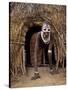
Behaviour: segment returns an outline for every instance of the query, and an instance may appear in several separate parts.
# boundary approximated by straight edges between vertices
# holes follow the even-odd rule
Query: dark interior
[[[33,25],[32,27],[29,27],[29,29],[27,33],[25,39],[26,37],[25,46],[25,53],[26,53],[25,57],[26,61],[25,62],[26,66],[32,66],[30,58],[30,41],[33,34],[38,32],[41,31],[41,26],[37,25]],[[55,64],[56,63],[54,53],[54,46],[52,49],[52,63]],[[48,60],[47,49],[45,52],[45,57],[46,59],[45,64],[49,64]],[[42,60],[41,59],[41,64],[43,64]],[[41,66],[41,65],[40,64],[40,66]]]

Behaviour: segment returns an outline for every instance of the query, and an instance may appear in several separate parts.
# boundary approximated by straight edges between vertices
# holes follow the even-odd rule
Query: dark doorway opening
[[[29,29],[27,33],[26,32],[25,43],[25,62],[26,66],[30,66],[31,68],[32,65],[30,55],[30,42],[32,35],[40,31],[41,31],[41,26],[37,25],[33,25],[32,27],[29,27]],[[52,64],[56,64],[54,52],[54,46],[52,49]],[[47,52],[48,48],[45,52],[45,59],[46,57],[45,61],[46,59],[45,64],[49,64]],[[44,65],[43,64],[43,62],[41,58],[41,65],[38,66]],[[42,57],[43,59],[43,56]]]
[[[32,27],[29,27],[29,29],[27,33],[26,32],[25,43],[25,54],[26,52],[25,59],[26,59],[25,62],[26,66],[32,66],[31,62],[30,53],[30,41],[33,34],[38,32],[41,31],[41,26],[37,25],[33,25]]]

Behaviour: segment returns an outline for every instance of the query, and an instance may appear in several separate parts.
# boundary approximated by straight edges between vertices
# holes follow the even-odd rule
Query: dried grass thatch
[[[22,46],[24,45],[25,39],[26,31],[28,31],[28,27],[34,23],[36,23],[42,25],[42,24],[44,21],[48,21],[51,25],[53,29],[52,32],[53,30],[55,41],[56,39],[56,44],[58,48],[58,50],[62,51],[58,53],[60,53],[59,61],[62,62],[63,59],[62,59],[65,55],[65,50],[66,34],[66,8],[65,6],[57,5],[47,5],[35,4],[19,3],[12,3],[14,2],[10,3],[10,72],[12,76],[18,75],[20,73],[22,74],[24,69],[23,68],[24,63],[23,62],[23,50]]]

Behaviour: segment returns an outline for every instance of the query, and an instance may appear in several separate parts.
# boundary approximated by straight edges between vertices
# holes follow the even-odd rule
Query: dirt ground
[[[40,78],[36,80],[31,80],[31,78],[34,74],[34,68],[30,67],[32,68],[28,68],[28,73],[27,74],[23,76],[24,75],[21,75],[15,78],[11,83],[11,87],[15,88],[18,87],[30,87],[43,86],[47,86],[58,85],[62,85],[66,84],[66,73],[61,70],[63,69],[59,69],[59,72],[55,74],[51,74],[48,67],[39,67]]]

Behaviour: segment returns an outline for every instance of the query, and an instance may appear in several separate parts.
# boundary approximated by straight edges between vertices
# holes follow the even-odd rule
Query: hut
[[[9,40],[10,58],[9,62],[10,70],[10,77],[12,78],[16,76],[16,75],[23,74],[23,76],[26,72],[26,66],[32,66],[34,58],[33,57],[35,40],[36,35],[35,34],[39,31],[41,30],[41,27],[44,21],[49,22],[50,26],[51,24],[53,35],[54,33],[54,38],[56,38],[56,44],[58,45],[59,49],[62,48],[62,52],[64,57],[65,55],[65,49],[66,45],[65,47],[66,41],[66,6],[62,5],[50,5],[40,4],[24,3],[14,2],[10,2],[9,7],[9,38],[10,36]],[[42,61],[41,63],[40,58],[38,64],[41,65]],[[63,59],[60,59],[60,63],[61,63]],[[39,54],[39,58],[42,57]],[[63,56],[59,57],[61,58]],[[62,42],[62,47],[61,45]]]

